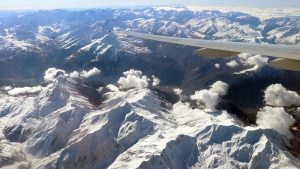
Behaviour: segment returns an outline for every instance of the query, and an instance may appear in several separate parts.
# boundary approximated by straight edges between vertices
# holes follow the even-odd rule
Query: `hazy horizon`
[[[275,7],[276,8],[281,7],[279,8],[286,7],[294,7],[292,8],[300,7],[300,1],[292,0],[288,0],[283,2],[282,0],[273,0],[271,4],[269,0],[254,0],[250,2],[241,1],[237,0],[229,0],[225,2],[221,0],[216,0],[212,2],[208,2],[204,0],[188,0],[184,1],[180,0],[166,0],[162,1],[156,0],[151,0],[153,1],[147,0],[143,1],[129,0],[125,2],[121,2],[117,0],[113,0],[109,1],[101,2],[94,0],[88,0],[84,1],[74,0],[73,1],[69,0],[60,1],[56,0],[51,1],[51,2],[43,0],[29,0],[25,1],[19,0],[9,0],[11,1],[2,2],[1,5],[0,10],[6,10],[43,9],[83,9],[92,8],[115,7],[119,7],[142,6],[163,6],[174,5],[179,4],[177,5],[192,6],[241,6],[271,8]]]

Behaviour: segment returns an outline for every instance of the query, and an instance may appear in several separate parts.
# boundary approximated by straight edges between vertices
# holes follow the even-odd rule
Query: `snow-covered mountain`
[[[242,41],[256,43],[278,43],[299,44],[300,40],[299,33],[299,18],[295,17],[281,17],[264,20],[248,14],[239,12],[228,12],[224,13],[216,10],[207,10],[195,11],[188,8],[179,10],[174,9],[154,8],[147,8],[123,9],[101,9],[77,11],[57,10],[29,12],[3,12],[3,17],[0,18],[1,28],[0,36],[1,38],[1,52],[16,48],[25,53],[34,50],[41,50],[54,46],[60,49],[73,52],[88,51],[93,53],[97,56],[102,55],[111,47],[119,49],[120,46],[131,52],[149,52],[145,46],[134,45],[126,42],[131,39],[119,37],[117,41],[115,35],[109,34],[107,30],[126,30],[142,32],[150,32],[156,34],[206,39],[222,39],[234,41]]]
[[[141,8],[73,10],[15,11],[0,11],[0,167],[5,168],[150,168],[300,168],[300,147],[298,141],[300,137],[300,95],[300,72],[285,71],[265,66],[273,58],[265,56],[246,54],[224,59],[199,57],[191,53],[198,48],[152,41],[118,34],[110,33],[109,30],[123,30],[164,35],[203,39],[234,41],[250,43],[274,43],[296,45],[300,43],[299,27],[300,17],[284,16],[282,10],[279,17],[267,17],[263,12],[270,14],[274,9],[267,11],[251,8],[250,12],[243,8],[236,10],[207,9],[188,7],[173,8],[169,7],[145,7]],[[253,11],[261,11],[263,18],[258,14],[253,15]]]
[[[263,58],[257,61],[238,58],[220,59],[209,59],[192,55],[192,51],[198,48],[156,42],[133,37],[113,34],[108,30],[124,30],[165,35],[204,39],[239,41],[253,43],[268,43],[299,44],[299,27],[300,21],[299,17],[281,16],[261,19],[258,15],[250,15],[251,11],[259,11],[252,8],[247,12],[227,11],[213,9],[175,8],[157,8],[145,7],[143,8],[107,9],[94,9],[77,11],[59,10],[29,11],[25,12],[13,11],[2,11],[0,19],[0,79],[38,79],[37,83],[42,81],[43,72],[51,67],[61,68],[70,72],[75,70],[79,71],[93,67],[97,67],[103,71],[103,75],[107,77],[108,83],[112,82],[125,71],[134,68],[150,74],[154,74],[163,79],[162,84],[168,85],[183,86],[187,89],[197,90],[217,80],[213,77],[219,76],[228,79],[228,83],[235,83],[242,75],[237,75],[233,77],[228,77],[229,74],[242,72],[258,65],[258,70],[266,65],[266,59]],[[270,68],[264,68],[259,76],[267,77],[269,81],[274,81],[282,83],[287,79],[286,72]],[[263,16],[264,12],[271,13],[274,9],[259,10]],[[238,61],[233,68],[227,65],[233,60]],[[2,85],[12,85],[1,81]],[[251,75],[256,71],[247,71]],[[174,76],[170,76],[170,72],[174,72]],[[219,65],[217,70],[215,64]]]
[[[64,76],[59,76],[54,82],[43,88],[38,94],[20,96],[10,96],[2,92],[0,101],[1,129],[1,168],[131,168],[300,168],[300,162],[288,150],[290,143],[286,137],[274,130],[247,126],[235,116],[224,110],[191,109],[189,103],[180,101],[173,104],[162,98],[154,91],[147,88],[136,88],[120,91],[107,91],[93,94],[102,96],[106,99],[97,107],[89,103],[88,98],[80,94],[79,89],[82,84],[74,79]]]

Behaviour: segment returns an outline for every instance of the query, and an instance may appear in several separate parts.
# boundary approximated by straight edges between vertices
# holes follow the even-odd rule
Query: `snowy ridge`
[[[2,94],[0,101],[1,126],[3,133],[1,143],[5,148],[1,150],[2,162],[0,167],[15,168],[22,166],[29,168],[260,168],[280,168],[284,167],[293,168],[300,168],[300,161],[291,155],[285,147],[290,146],[286,137],[270,129],[261,129],[253,127],[245,127],[243,123],[225,111],[191,109],[188,103],[177,102],[172,109],[163,109],[157,96],[149,89],[132,89],[125,91],[109,92],[104,95],[106,99],[99,108],[95,109],[88,103],[87,98],[79,95],[75,87],[78,83],[69,78],[60,76],[56,82],[44,88],[38,95],[13,97]],[[9,163],[5,159],[14,163]]]
[[[146,7],[148,8],[124,9],[116,9],[104,10],[98,9],[86,11],[67,11],[61,10],[45,11],[41,11],[34,13],[24,13],[21,18],[18,14],[12,15],[12,20],[4,19],[0,20],[3,31],[0,32],[0,52],[15,51],[24,55],[29,51],[33,51],[40,54],[46,52],[50,48],[56,48],[67,52],[70,56],[92,54],[90,61],[93,61],[109,51],[113,51],[113,56],[120,49],[132,54],[139,53],[150,53],[151,51],[142,41],[132,37],[126,37],[109,33],[109,30],[123,30],[171,36],[218,40],[238,41],[254,43],[267,43],[290,44],[296,45],[300,43],[299,28],[300,22],[299,17],[291,17],[298,15],[298,11],[292,8],[281,11],[274,9],[240,8],[214,8],[190,7],[176,8],[166,7],[154,8]],[[77,57],[69,57],[70,60]],[[50,21],[45,23],[45,19]],[[267,19],[264,15],[268,15]]]

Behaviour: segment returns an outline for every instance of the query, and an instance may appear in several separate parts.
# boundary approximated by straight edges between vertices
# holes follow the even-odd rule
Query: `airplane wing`
[[[240,53],[247,53],[278,57],[279,58],[267,64],[270,66],[282,69],[300,71],[300,46],[292,45],[263,44],[250,43],[234,42],[217,41],[209,40],[205,40],[186,38],[173,37],[156,35],[139,33],[122,31],[114,31],[112,32],[117,33],[134,36],[143,38],[153,40],[165,42],[185,45],[199,47],[201,47],[201,49],[194,51],[194,54],[201,56],[216,57],[227,57],[234,56]]]

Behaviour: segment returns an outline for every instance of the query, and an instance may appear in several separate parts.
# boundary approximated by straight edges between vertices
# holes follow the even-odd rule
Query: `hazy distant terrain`
[[[196,56],[191,53],[199,48],[153,41],[109,32],[122,30],[171,36],[211,40],[218,40],[251,43],[262,43],[296,45],[300,45],[300,17],[290,15],[298,13],[291,9],[277,14],[272,8],[257,14],[258,9],[239,9],[201,8],[139,7],[141,8],[73,10],[15,11],[0,11],[0,122],[1,133],[0,166],[4,168],[145,168],[277,168],[300,168],[299,153],[300,148],[297,140],[300,136],[299,128],[300,98],[300,73],[272,68],[266,65],[273,57],[248,54],[242,54],[229,58],[209,58]]]

